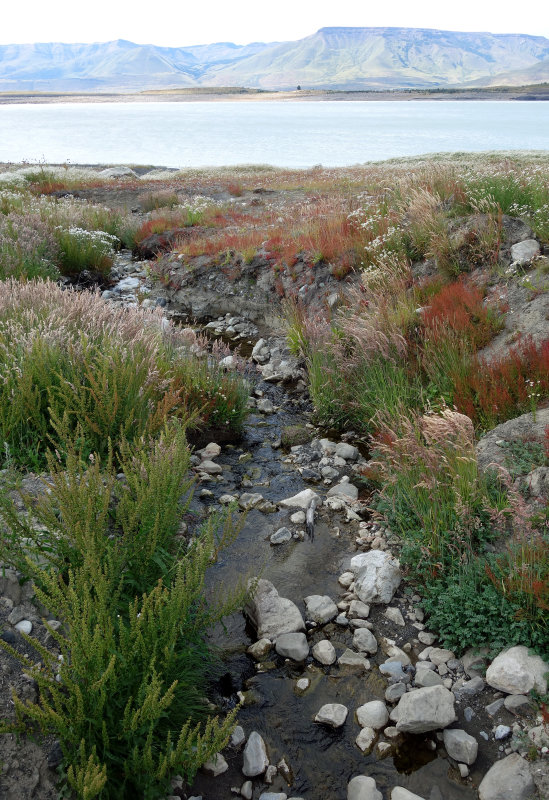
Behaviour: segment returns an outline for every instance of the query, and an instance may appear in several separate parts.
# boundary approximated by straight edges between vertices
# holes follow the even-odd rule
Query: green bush
[[[81,228],[73,227],[66,229],[56,226],[54,233],[59,249],[59,265],[61,273],[66,276],[77,274],[85,270],[92,270],[104,274],[108,274],[113,263],[115,245],[119,244],[117,237],[104,231],[96,230],[86,230]]]
[[[44,731],[60,738],[68,783],[84,800],[144,798],[151,800],[166,794],[171,774],[178,773],[190,782],[198,767],[226,744],[234,724],[236,710],[222,720],[207,718],[205,692],[213,661],[204,638],[209,627],[241,604],[245,590],[233,591],[219,606],[207,606],[203,595],[205,573],[220,549],[232,541],[238,530],[228,514],[223,520],[212,516],[193,539],[179,541],[175,531],[189,500],[188,455],[183,427],[171,425],[157,441],[122,442],[122,481],[111,458],[103,470],[98,457],[83,471],[82,452],[65,441],[68,454],[66,471],[50,456],[51,488],[32,512],[40,522],[40,531],[25,518],[19,519],[8,498],[2,501],[2,519],[11,535],[6,538],[1,558],[34,580],[37,598],[64,626],[58,631],[48,628],[61,656],[26,637],[41,655],[42,666],[24,667],[39,686],[40,700],[35,703],[14,699],[19,731],[36,724]],[[9,645],[2,644],[13,656],[20,657]]]

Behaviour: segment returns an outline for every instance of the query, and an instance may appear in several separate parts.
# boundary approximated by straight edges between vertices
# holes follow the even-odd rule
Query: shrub
[[[4,376],[0,389],[0,435],[17,463],[35,468],[44,464],[45,451],[50,444],[61,448],[56,430],[62,424],[63,430],[79,430],[83,440],[83,449],[106,458],[109,438],[115,447],[121,436],[131,441],[147,433],[153,434],[161,430],[167,418],[194,418],[197,423],[220,426],[238,433],[245,413],[248,391],[239,376],[224,371],[212,360],[198,358],[192,351],[200,348],[193,333],[167,324],[158,313],[138,308],[117,309],[101,299],[99,295],[62,290],[50,282],[31,282],[24,284],[8,281],[0,285],[0,363]]]
[[[37,723],[42,731],[60,737],[68,783],[83,798],[157,798],[166,794],[170,776],[176,771],[190,781],[198,767],[226,744],[234,723],[235,710],[225,720],[207,719],[204,695],[213,659],[204,640],[208,628],[242,601],[243,591],[234,592],[216,607],[207,607],[204,598],[205,569],[216,559],[219,549],[230,542],[238,529],[230,521],[211,518],[188,545],[175,537],[178,522],[186,506],[178,504],[181,496],[189,498],[189,455],[182,427],[169,426],[157,441],[140,440],[132,445],[121,442],[123,481],[119,480],[111,457],[103,473],[98,456],[83,472],[83,453],[66,440],[67,471],[49,457],[52,481],[35,512],[42,523],[40,532],[18,517],[4,498],[2,516],[13,537],[2,557],[35,581],[37,599],[64,625],[59,631],[48,627],[60,655],[27,636],[27,641],[40,652],[42,664],[31,666],[8,645],[4,648],[24,662],[27,674],[39,684],[40,702],[14,700],[19,730]],[[25,549],[21,548],[21,531],[28,533]]]
[[[144,193],[138,196],[138,201],[143,211],[147,212],[161,208],[172,208],[179,204],[179,198],[176,192],[172,190],[167,189],[153,192]]]
[[[61,273],[65,275],[74,275],[86,270],[93,270],[104,274],[108,274],[113,263],[114,249],[118,242],[118,238],[104,231],[95,230],[91,231],[73,227],[66,229],[57,226],[54,232],[59,250],[59,262]]]

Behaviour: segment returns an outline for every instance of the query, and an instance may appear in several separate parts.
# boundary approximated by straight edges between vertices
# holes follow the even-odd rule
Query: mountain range
[[[119,92],[163,88],[220,87],[235,86],[272,90],[303,88],[351,90],[503,85],[512,86],[527,83],[541,83],[549,80],[549,39],[534,35],[477,33],[405,28],[329,27],[296,41],[236,45],[227,42],[185,47],[165,47],[137,44],[124,40],[90,44],[45,43],[0,45],[0,91],[54,91]]]

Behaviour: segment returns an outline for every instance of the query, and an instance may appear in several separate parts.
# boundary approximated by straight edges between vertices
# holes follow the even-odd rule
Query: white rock
[[[453,652],[446,649],[438,648],[433,647],[429,654],[429,660],[436,665],[444,664],[451,659],[456,658]]]
[[[115,288],[119,289],[122,292],[129,292],[135,290],[141,286],[141,282],[139,278],[133,277],[128,277],[123,279],[117,283]]]
[[[303,692],[307,690],[310,684],[310,680],[307,678],[300,678],[296,683],[296,688],[299,692]]]
[[[514,753],[495,763],[485,775],[479,787],[479,800],[530,800],[534,792],[535,786],[528,763],[517,753]]]
[[[391,793],[391,800],[423,800],[425,799],[417,795],[402,787],[394,787]]]
[[[336,446],[335,451],[335,455],[348,461],[354,461],[358,458],[359,453],[358,449],[354,446],[344,442],[339,442]]]
[[[347,790],[347,800],[383,800],[381,792],[377,791],[375,780],[368,776],[359,775],[355,777],[348,783]]]
[[[32,632],[33,626],[30,620],[23,619],[14,626],[16,630],[22,633],[29,634]]]
[[[420,733],[445,728],[456,720],[456,716],[454,708],[455,697],[445,686],[434,686],[414,690],[403,695],[392,713],[396,712],[398,719],[396,726],[400,732]]]
[[[315,722],[327,725],[333,728],[339,728],[344,724],[348,714],[348,710],[346,706],[338,703],[329,703],[331,704],[326,704],[321,707],[315,717]]]
[[[248,647],[246,652],[254,658],[259,661],[261,660],[269,653],[272,648],[273,644],[271,640],[266,638],[262,638],[253,644]]]
[[[221,466],[210,460],[205,460],[200,463],[198,469],[203,472],[209,475],[215,475],[222,474],[223,470]]]
[[[259,800],[287,800],[287,794],[283,793],[275,792],[264,792],[259,796]]]
[[[319,495],[311,489],[306,489],[289,498],[287,498],[279,502],[279,505],[286,508],[298,508],[304,510],[306,510],[314,498],[320,499]]]
[[[377,652],[378,646],[375,636],[366,628],[360,628],[355,631],[353,639],[353,647],[360,652],[366,652],[370,654],[374,654]]]
[[[365,754],[368,754],[371,750],[375,741],[377,735],[375,729],[368,727],[364,727],[360,732],[356,738],[355,741],[360,750]]]
[[[245,740],[245,733],[243,728],[238,724],[231,735],[230,740],[230,745],[235,748],[240,746]]]
[[[463,729],[447,729],[443,731],[443,737],[444,745],[449,756],[458,762],[469,765],[473,764],[477,757],[478,751],[478,743],[475,738],[468,734]]]
[[[243,752],[243,774],[247,777],[254,777],[264,773],[269,763],[264,740],[257,731],[253,731],[249,737]]]
[[[315,644],[312,650],[313,657],[322,664],[327,666],[335,663],[337,657],[335,649],[330,641],[324,639]]]
[[[385,705],[382,701],[375,700],[367,703],[357,708],[356,713],[358,723],[362,727],[366,727],[378,730],[384,727],[387,723],[389,719],[389,714]]]
[[[338,664],[341,668],[345,668],[348,670],[356,672],[368,671],[370,668],[370,662],[363,656],[356,653],[349,649],[347,649],[338,659]]]
[[[309,646],[305,634],[300,632],[282,633],[277,637],[275,648],[277,653],[283,657],[288,658],[300,662],[304,660],[309,655]]]
[[[202,767],[203,771],[215,777],[227,771],[228,769],[228,765],[222,754],[216,753],[213,757],[204,763]]]
[[[338,581],[341,586],[346,589],[351,585],[354,580],[354,574],[350,571],[346,571],[339,576]]]
[[[214,442],[210,442],[202,449],[195,452],[202,460],[209,459],[213,459],[219,456],[221,451],[220,445]]]
[[[375,550],[355,556],[351,560],[351,569],[355,575],[355,592],[360,600],[366,603],[389,603],[401,581],[401,574],[398,561],[387,552],[379,550]]]
[[[267,638],[275,641],[280,634],[303,631],[305,626],[301,613],[295,604],[287,598],[280,597],[273,584],[265,579],[259,579],[254,593],[245,606],[245,610],[250,619],[257,630],[258,638]]]
[[[328,490],[327,495],[328,498],[339,497],[349,500],[354,501],[358,499],[358,488],[354,485],[348,482],[341,482]]]
[[[240,791],[241,796],[246,800],[252,800],[253,792],[253,785],[251,781],[247,781],[242,784]]]
[[[516,646],[502,652],[493,660],[486,673],[486,682],[495,689],[510,694],[524,695],[533,689],[544,695],[547,690],[547,681],[543,674],[549,671],[549,665],[539,656],[529,654],[527,646]]]
[[[329,596],[311,595],[304,598],[306,609],[306,614],[307,618],[321,625],[326,623],[337,616],[338,612],[337,606]]]
[[[369,615],[370,611],[370,606],[360,600],[352,600],[349,609],[349,618],[367,619]]]
[[[535,239],[527,239],[513,245],[511,248],[511,256],[512,260],[515,264],[522,265],[529,263],[534,258],[540,254],[540,245]]]
[[[306,520],[306,516],[304,512],[302,511],[297,511],[290,516],[290,521],[294,524],[304,524]]]

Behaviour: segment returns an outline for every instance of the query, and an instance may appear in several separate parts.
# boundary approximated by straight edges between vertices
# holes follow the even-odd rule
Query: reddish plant
[[[448,284],[439,289],[429,300],[429,304],[422,313],[423,324],[431,334],[436,336],[438,332],[443,332],[448,328],[468,338],[474,348],[478,349],[487,344],[500,326],[497,314],[493,308],[484,303],[484,292],[480,287],[468,281],[462,279],[452,283]]]

